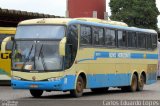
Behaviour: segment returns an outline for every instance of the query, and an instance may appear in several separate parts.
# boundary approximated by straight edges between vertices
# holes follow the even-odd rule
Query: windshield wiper
[[[26,57],[22,67],[21,70],[23,70],[25,65],[26,65],[27,62],[31,54],[33,48],[33,44],[32,44],[31,48],[30,48],[28,56]]]
[[[39,57],[40,57],[43,46],[43,43],[40,48],[39,55],[38,54],[38,59],[39,61]]]
[[[46,71],[47,68],[46,65],[44,58],[43,52],[42,51],[43,47],[43,43],[40,49],[40,51],[38,57],[38,61],[40,56],[41,57],[41,61],[43,66],[44,71]]]
[[[34,68],[36,71],[36,55],[37,51],[36,53],[37,47],[37,41],[35,41],[35,47],[34,60]]]

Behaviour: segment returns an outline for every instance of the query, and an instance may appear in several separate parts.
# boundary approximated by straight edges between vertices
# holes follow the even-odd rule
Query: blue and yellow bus
[[[160,79],[160,42],[158,42],[158,68],[157,77],[159,77]]]
[[[8,84],[6,85],[10,84],[11,76],[10,78],[11,72],[11,57],[10,59],[11,55],[11,51],[7,51],[6,53],[1,53],[0,51],[0,85],[3,85],[6,84],[4,85]],[[1,45],[3,40],[7,37],[12,36],[14,36],[16,31],[16,28],[12,27],[0,27],[0,45]],[[1,47],[0,50],[1,52]]]
[[[99,20],[100,19],[84,18],[71,19],[61,18],[50,18],[46,19],[35,19],[23,21],[18,25],[16,34],[14,40],[12,39],[14,43],[12,54],[12,78],[11,82],[14,89],[25,89],[30,90],[31,95],[34,97],[40,97],[44,91],[69,91],[74,97],[78,97],[82,96],[84,89],[90,89],[94,92],[106,92],[109,87],[116,87],[120,88],[125,91],[129,91],[134,92],[143,90],[144,84],[150,84],[155,83],[157,79],[156,75],[157,71],[158,58],[157,39],[157,35],[156,31],[149,29],[143,29],[132,27],[128,27],[125,23],[119,22]],[[5,51],[5,43],[2,46],[4,53]],[[12,40],[10,38],[8,41]]]

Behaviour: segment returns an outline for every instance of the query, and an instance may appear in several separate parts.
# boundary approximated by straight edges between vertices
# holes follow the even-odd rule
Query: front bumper
[[[76,77],[73,75],[69,76],[66,76],[60,79],[61,80],[51,81],[27,81],[19,80],[11,79],[11,84],[13,89],[30,89],[45,90],[57,90],[62,91],[71,90],[75,88],[74,82],[75,82]]]

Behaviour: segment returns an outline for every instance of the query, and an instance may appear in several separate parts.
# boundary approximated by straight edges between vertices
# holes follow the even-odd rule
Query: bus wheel
[[[82,96],[84,87],[85,85],[84,86],[84,81],[82,77],[80,76],[79,76],[76,83],[76,89],[70,91],[70,94],[74,97],[78,97]]]
[[[134,92],[137,90],[138,80],[137,76],[134,74],[133,73],[131,85],[129,87],[129,91]]]
[[[138,82],[137,91],[142,91],[144,87],[145,79],[144,75],[141,74],[140,79]]]
[[[43,90],[30,90],[31,95],[36,98],[42,97],[40,96],[43,94]]]
[[[92,88],[91,91],[97,93],[104,93],[108,91],[109,87],[104,87],[106,88]]]

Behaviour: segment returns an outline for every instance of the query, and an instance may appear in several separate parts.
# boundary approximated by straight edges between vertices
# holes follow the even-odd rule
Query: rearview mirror
[[[6,44],[7,46],[8,42],[13,41],[14,38],[10,36],[11,37],[6,37],[2,42],[1,47],[1,51],[2,53],[6,53]]]
[[[59,46],[59,53],[61,56],[65,56],[65,51],[66,41],[66,37],[65,37],[60,41]]]

